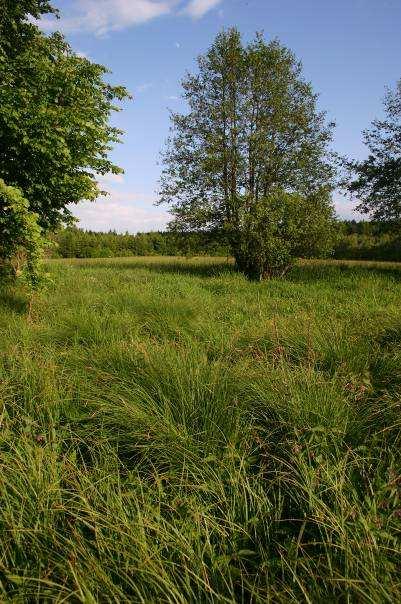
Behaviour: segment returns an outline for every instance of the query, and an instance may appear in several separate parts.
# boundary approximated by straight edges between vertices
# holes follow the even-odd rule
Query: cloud
[[[188,0],[182,9],[182,0],[70,0],[69,7],[63,11],[60,20],[52,16],[47,16],[35,22],[46,32],[60,30],[66,33],[93,33],[98,36],[103,36],[110,32],[122,30],[132,26],[141,24],[161,16],[171,14],[183,14],[195,18],[200,18],[210,10],[221,4],[222,0]],[[177,42],[175,47],[179,48],[181,44]]]
[[[216,7],[221,4],[222,0],[191,0],[184,9],[184,14],[187,14],[195,19],[203,17],[208,11]]]
[[[58,20],[51,17],[45,17],[39,21],[40,27],[46,31],[53,31],[59,29],[65,32],[92,32],[100,36],[112,31],[122,30],[131,26],[143,23],[160,16],[170,13],[177,0],[73,0],[71,9]]]
[[[157,230],[163,230],[171,218],[168,213],[153,206],[154,198],[149,195],[126,191],[122,192],[111,189],[110,195],[93,202],[82,202],[69,208],[78,221],[78,226],[83,229],[106,232],[113,230],[122,233],[127,232],[132,233]]]
[[[171,217],[167,212],[153,206],[154,197],[147,194],[141,194],[133,192],[110,190],[110,195],[93,202],[82,202],[69,208],[75,217],[79,219],[78,226],[83,229],[106,232],[113,230],[122,233],[127,231],[131,233],[164,230]],[[340,218],[361,220],[364,216],[353,210],[353,204],[343,199],[337,199],[335,203],[336,210]]]

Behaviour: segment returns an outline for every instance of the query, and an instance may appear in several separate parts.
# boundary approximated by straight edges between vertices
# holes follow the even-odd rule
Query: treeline
[[[364,221],[353,221],[340,221],[338,236],[335,244],[333,257],[337,259],[372,260],[401,261],[401,228],[397,224],[386,222]]]
[[[184,234],[169,232],[154,232],[131,234],[119,234],[113,231],[106,233],[87,231],[76,228],[67,228],[58,232],[53,238],[55,245],[51,248],[53,257],[70,258],[87,258],[162,255],[166,256],[189,255],[198,255],[221,256],[229,255],[228,247],[219,242],[208,233],[188,233]]]
[[[193,233],[179,234],[171,232],[154,232],[131,234],[119,234],[113,231],[106,233],[87,231],[76,228],[67,228],[58,232],[54,237],[55,245],[52,249],[52,256],[64,258],[85,258],[164,255],[169,256],[183,255],[196,256],[202,255],[215,256],[226,256],[230,254],[228,246],[214,238],[208,233]],[[401,231],[395,228],[393,224],[386,223],[363,221],[340,221],[332,257],[340,259],[380,260],[401,261]]]

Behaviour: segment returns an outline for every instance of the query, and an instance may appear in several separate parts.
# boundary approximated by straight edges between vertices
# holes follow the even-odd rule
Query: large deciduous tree
[[[258,278],[284,272],[290,264],[295,253],[314,254],[326,248],[333,215],[330,197],[332,171],[328,148],[333,124],[326,124],[325,115],[316,109],[317,98],[310,84],[303,79],[301,66],[292,53],[277,41],[266,43],[261,35],[257,35],[254,41],[244,47],[238,30],[232,29],[220,33],[207,53],[198,59],[199,73],[187,75],[183,82],[183,97],[189,106],[186,113],[172,113],[172,131],[165,150],[159,203],[170,203],[173,216],[172,228],[180,230],[207,230],[223,235],[230,243],[238,268],[251,277]],[[299,216],[306,218],[300,225]]]
[[[364,142],[370,152],[367,159],[363,161],[346,161],[350,176],[347,183],[351,195],[360,201],[357,207],[359,211],[371,214],[375,220],[397,222],[401,221],[401,79],[394,90],[388,90],[384,99],[385,119],[373,121],[371,128],[363,133]]]
[[[128,97],[124,87],[110,85],[105,79],[106,68],[74,53],[60,33],[46,37],[32,20],[46,13],[55,12],[48,0],[0,0],[0,177],[10,186],[18,187],[28,201],[31,210],[39,215],[39,224],[47,230],[70,218],[68,205],[85,199],[93,201],[100,193],[96,178],[100,174],[122,171],[108,159],[109,150],[119,139],[120,131],[110,125],[109,118],[115,107],[114,102]]]
[[[93,200],[100,194],[96,175],[122,171],[108,159],[108,152],[119,139],[120,131],[108,123],[116,100],[123,100],[128,96],[125,88],[111,86],[105,79],[106,69],[74,53],[60,33],[46,37],[34,22],[44,14],[57,12],[48,0],[0,0],[0,275],[23,276],[31,288],[36,289],[42,281],[41,259],[45,232],[72,218],[67,205],[86,199]]]

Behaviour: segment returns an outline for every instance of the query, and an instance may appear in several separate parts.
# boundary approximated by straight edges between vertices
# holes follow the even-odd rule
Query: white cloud
[[[200,18],[204,16],[208,11],[216,7],[221,4],[222,0],[190,0],[190,1],[185,8],[183,12],[189,15],[194,18]]]
[[[176,3],[176,0],[73,0],[71,11],[65,11],[65,15],[58,20],[48,17],[41,19],[39,23],[42,29],[49,31],[60,29],[66,32],[92,32],[98,35],[104,35],[111,31],[121,30],[131,26],[143,23],[162,15],[168,14]]]
[[[171,219],[169,213],[154,205],[155,195],[134,192],[120,189],[124,184],[124,178],[122,174],[115,175],[109,174],[98,178],[100,187],[109,192],[108,196],[101,198],[94,202],[82,202],[69,208],[79,220],[78,226],[85,229],[97,231],[104,231],[115,230],[119,232],[126,232],[135,233],[139,231],[163,230]],[[343,219],[355,219],[367,218],[354,210],[355,203],[343,197],[335,196],[335,208],[339,217]]]
[[[69,8],[65,8],[59,20],[50,15],[37,21],[43,30],[48,32],[59,30],[68,33],[93,33],[99,36],[103,36],[110,32],[125,29],[135,25],[141,24],[161,16],[171,14],[184,14],[193,18],[200,18],[210,10],[221,4],[222,0],[189,0],[183,7],[183,0],[71,0]],[[175,46],[179,49],[180,43],[176,42]]]
[[[106,232],[112,230],[123,233],[127,231],[131,233],[163,230],[171,219],[170,215],[165,211],[153,206],[154,197],[150,195],[131,192],[122,192],[111,190],[110,195],[93,202],[82,202],[69,208],[79,220],[78,226],[83,229]],[[353,204],[343,199],[337,199],[335,203],[337,213],[341,219],[354,219],[358,220],[366,217],[353,210]]]
[[[147,194],[140,194],[132,192],[123,192],[110,190],[110,195],[93,202],[83,202],[69,207],[73,215],[79,219],[78,226],[84,229],[106,232],[113,229],[119,232],[128,232],[132,233],[164,229],[171,218],[168,213],[153,206],[154,198]]]

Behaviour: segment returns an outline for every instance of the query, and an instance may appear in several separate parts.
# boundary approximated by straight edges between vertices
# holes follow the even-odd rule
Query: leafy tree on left
[[[109,124],[110,115],[116,108],[114,102],[129,97],[124,87],[109,85],[105,80],[107,69],[75,54],[60,33],[46,37],[37,26],[27,20],[53,10],[48,2],[43,0],[0,0],[0,176],[8,185],[20,187],[29,202],[32,210],[38,213],[41,226],[48,229],[68,220],[71,216],[67,206],[85,199],[94,200],[100,193],[95,175],[122,171],[108,159],[108,152],[119,139],[121,132]]]
[[[95,200],[101,193],[96,177],[109,172],[116,173],[123,171],[109,160],[108,153],[119,140],[122,131],[110,125],[110,115],[119,108],[114,103],[130,97],[124,87],[110,85],[106,80],[107,68],[76,55],[60,32],[46,37],[33,21],[45,13],[57,13],[48,0],[0,0],[0,177],[7,186],[16,187],[29,203],[29,210],[37,215],[37,222],[44,233],[63,223],[72,222],[68,205],[84,200]],[[1,240],[7,235],[0,232]]]

